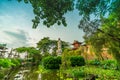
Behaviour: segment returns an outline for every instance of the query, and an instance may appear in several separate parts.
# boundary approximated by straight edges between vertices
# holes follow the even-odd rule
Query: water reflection
[[[23,78],[20,80],[41,80],[39,77],[39,73],[35,72],[38,70],[38,67],[30,67],[32,68],[27,69],[29,68],[25,69],[23,69],[22,71],[23,73],[22,72]],[[18,80],[17,78],[16,80]]]
[[[60,80],[60,77],[58,72],[56,71],[50,71],[52,72],[45,73],[41,75],[41,80]]]
[[[9,80],[60,80],[59,71],[56,71],[56,70],[45,73],[41,73],[43,74],[36,72],[38,71],[38,67],[34,67],[28,68],[29,67],[25,68],[21,68],[16,72],[11,75],[10,74]],[[6,78],[6,80],[7,80],[7,79]]]
[[[60,80],[60,78],[57,71],[53,71],[46,73],[41,73],[43,74],[37,73],[34,71],[30,71],[30,72],[25,74],[24,79],[25,80]]]

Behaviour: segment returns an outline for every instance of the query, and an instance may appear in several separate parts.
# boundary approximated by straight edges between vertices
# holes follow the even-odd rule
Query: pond
[[[8,71],[7,75],[5,76],[3,80],[63,80],[63,76],[61,79],[60,72],[59,70],[53,70],[45,73],[41,73],[38,71],[38,67],[21,67],[16,69],[10,69],[12,70]]]

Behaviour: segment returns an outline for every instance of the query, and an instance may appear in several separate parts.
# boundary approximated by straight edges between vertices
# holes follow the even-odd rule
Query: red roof
[[[79,42],[76,40],[75,39],[72,45],[78,44],[82,44],[82,42]]]

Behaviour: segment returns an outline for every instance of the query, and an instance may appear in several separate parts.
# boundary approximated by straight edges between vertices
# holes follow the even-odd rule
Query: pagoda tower
[[[62,52],[62,48],[61,50],[62,45],[61,40],[62,39],[58,38],[57,46],[57,50],[56,53],[57,51],[57,56],[61,56]]]

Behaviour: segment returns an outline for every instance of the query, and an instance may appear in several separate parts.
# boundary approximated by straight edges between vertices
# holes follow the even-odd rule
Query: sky
[[[36,46],[36,43],[42,39],[42,38],[46,37],[50,37],[50,39],[57,40],[59,38],[61,38],[61,40],[72,43],[75,40],[77,40],[81,42],[84,41],[83,36],[84,35],[83,31],[78,28],[78,24],[79,24],[80,17],[77,10],[75,10],[66,14],[65,15],[67,22],[67,27],[62,26],[54,25],[49,28],[48,28],[40,23],[37,28],[38,29],[33,29],[32,26],[32,21],[31,21],[34,17],[33,10],[32,6],[30,4],[26,4],[22,2],[18,3],[17,0],[10,0],[12,1],[6,0],[0,0],[0,34],[1,38],[0,39],[0,43],[6,43],[7,45],[7,47],[13,48],[25,46]]]

